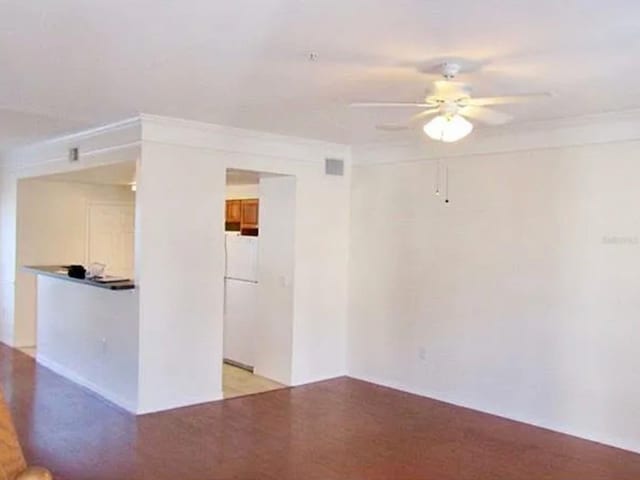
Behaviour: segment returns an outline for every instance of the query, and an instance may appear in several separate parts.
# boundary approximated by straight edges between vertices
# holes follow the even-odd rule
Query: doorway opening
[[[57,267],[56,273],[66,274],[69,265],[92,265],[96,268],[103,268],[102,278],[109,277],[109,281],[134,279],[135,195],[136,159],[116,163],[19,180],[17,187],[17,206],[16,255],[17,265],[15,291],[15,312],[18,349],[33,357],[38,357],[37,298],[37,286],[36,275],[23,270],[23,266]]]
[[[226,175],[225,220],[225,255],[223,351],[223,398],[230,398],[283,388],[291,384],[293,321],[294,228],[295,222],[295,177],[255,171],[228,169]]]

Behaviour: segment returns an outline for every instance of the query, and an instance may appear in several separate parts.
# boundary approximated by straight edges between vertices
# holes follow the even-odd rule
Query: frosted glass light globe
[[[473,129],[473,125],[463,117],[459,115],[439,115],[424,125],[423,130],[432,139],[445,142],[455,142],[469,135]]]

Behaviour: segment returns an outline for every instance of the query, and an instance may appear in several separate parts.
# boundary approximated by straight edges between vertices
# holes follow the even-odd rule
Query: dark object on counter
[[[85,270],[85,278],[76,278],[69,275],[68,272],[70,265],[63,266],[57,265],[45,265],[41,266],[23,266],[24,270],[38,275],[42,275],[94,287],[115,291],[134,290],[136,287],[132,280],[122,279],[118,279],[108,275],[99,279],[87,279]]]
[[[68,276],[72,278],[81,279],[85,279],[86,275],[86,269],[81,265],[70,265],[68,268]]]

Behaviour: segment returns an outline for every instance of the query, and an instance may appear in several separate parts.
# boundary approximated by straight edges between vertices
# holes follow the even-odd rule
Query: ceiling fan
[[[420,108],[425,109],[409,118],[408,125],[380,125],[375,128],[382,130],[391,131],[406,130],[415,124],[435,115],[430,121],[424,124],[423,129],[426,135],[435,140],[446,142],[455,142],[470,134],[473,129],[473,125],[469,119],[490,125],[502,125],[512,120],[513,116],[487,107],[491,106],[515,103],[523,103],[537,99],[552,96],[548,92],[508,96],[475,98],[471,96],[471,85],[455,81],[455,77],[460,73],[461,65],[453,62],[444,62],[440,67],[440,72],[445,79],[434,82],[433,88],[422,103],[386,102],[368,102],[352,103],[351,107],[378,108]]]

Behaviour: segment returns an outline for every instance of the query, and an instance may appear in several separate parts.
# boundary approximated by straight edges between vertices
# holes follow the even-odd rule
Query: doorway
[[[128,160],[115,163],[60,173],[22,179],[17,182],[17,203],[16,258],[18,266],[60,266],[76,264],[87,265],[95,262],[105,265],[105,274],[126,278],[134,278],[134,233],[136,160]],[[15,294],[16,344],[21,350],[31,356],[37,356],[37,284],[35,275],[18,267],[16,274]]]
[[[226,177],[225,222],[225,284],[223,342],[223,398],[229,398],[263,392],[285,387],[291,384],[291,369],[293,317],[293,286],[295,191],[295,177],[255,171],[228,169]]]

